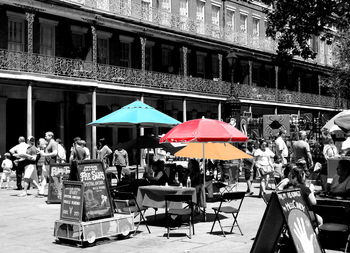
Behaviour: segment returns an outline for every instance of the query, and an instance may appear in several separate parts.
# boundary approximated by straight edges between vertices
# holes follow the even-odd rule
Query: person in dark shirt
[[[144,173],[144,178],[152,185],[166,185],[164,184],[168,183],[168,176],[165,172],[164,167],[164,161],[159,160],[155,162],[154,161],[152,168],[154,172],[154,176],[151,175],[147,172]]]
[[[77,140],[73,145],[71,154],[70,159],[70,161],[76,160],[77,161],[85,160],[86,158],[86,152],[83,147],[83,141],[81,140]]]
[[[302,166],[297,166],[292,168],[289,174],[288,179],[289,177],[289,181],[287,184],[284,188],[285,189],[294,189],[299,188],[301,193],[301,195],[309,211],[309,214],[312,222],[318,226],[324,223],[322,217],[316,214],[312,211],[312,206],[317,204],[316,203],[316,198],[314,194],[314,186],[310,184],[310,188],[305,185],[305,172]]]

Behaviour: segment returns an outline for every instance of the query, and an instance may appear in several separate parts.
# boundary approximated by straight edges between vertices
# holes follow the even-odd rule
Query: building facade
[[[266,21],[263,9],[267,7],[257,1],[203,0],[53,0],[49,1],[31,0],[0,0],[0,128],[0,153],[4,152],[16,143],[19,135],[42,137],[46,131],[52,131],[69,147],[75,135],[86,139],[90,148],[95,147],[97,138],[106,137],[112,147],[137,135],[134,129],[114,128],[98,128],[87,126],[88,123],[138,99],[181,121],[203,117],[226,120],[247,111],[254,117],[260,117],[265,114],[293,114],[310,113],[314,115],[329,115],[347,106],[346,102],[329,96],[321,84],[322,77],[327,76],[331,66],[331,48],[317,38],[309,41],[319,53],[316,59],[311,61],[296,59],[284,66],[276,62],[276,43],[265,36]],[[167,129],[145,129],[144,132],[162,133]]]

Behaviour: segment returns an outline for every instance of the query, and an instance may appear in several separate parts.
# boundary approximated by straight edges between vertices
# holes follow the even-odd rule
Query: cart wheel
[[[120,234],[124,237],[128,237],[130,233],[130,230],[128,229],[124,231]]]
[[[86,239],[87,237],[87,242],[90,244],[94,243],[96,239],[96,235],[94,231],[90,231],[87,235]]]

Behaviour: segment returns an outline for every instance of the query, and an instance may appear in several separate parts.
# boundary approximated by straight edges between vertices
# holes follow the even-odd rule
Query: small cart
[[[120,235],[127,236],[134,231],[134,218],[132,214],[116,214],[111,218],[107,218],[91,221],[83,222],[60,220],[56,220],[54,228],[54,235],[58,241],[65,240],[70,241],[74,241],[78,243],[83,246],[87,243],[91,244],[95,242],[96,239],[107,237]]]

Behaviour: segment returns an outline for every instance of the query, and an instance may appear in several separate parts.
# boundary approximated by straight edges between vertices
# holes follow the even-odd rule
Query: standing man
[[[18,140],[19,144],[18,144],[10,149],[9,151],[16,159],[15,158],[14,163],[16,166],[16,178],[17,190],[22,190],[23,188],[21,183],[22,181],[22,175],[24,171],[25,163],[26,163],[25,160],[20,156],[26,154],[27,148],[28,148],[28,144],[25,141],[25,137],[21,136],[20,136]]]
[[[126,150],[125,150],[119,146],[115,151],[113,155],[113,160],[112,164],[116,166],[118,178],[119,181],[121,181],[121,179],[122,169],[129,165],[128,154]]]
[[[43,178],[42,183],[39,194],[41,195],[44,194],[45,184],[46,186],[49,169],[49,164],[55,163],[57,162],[58,148],[57,142],[54,140],[54,136],[53,132],[49,131],[45,133],[45,140],[47,141],[47,145],[45,149],[45,151],[41,150],[40,153],[41,156],[45,157],[45,160],[44,165],[42,169],[42,174]]]
[[[304,169],[306,173],[306,175],[309,175],[313,166],[313,161],[311,153],[310,147],[306,140],[306,132],[304,131],[300,131],[299,134],[299,140],[294,142],[293,145],[293,161],[291,162],[302,164],[306,164],[305,168]]]
[[[281,158],[283,166],[284,165],[286,165],[288,161],[287,160],[289,154],[288,153],[288,148],[284,140],[285,136],[286,136],[286,132],[284,129],[280,129],[279,132],[277,139],[275,140],[276,150],[276,155],[280,158]]]

